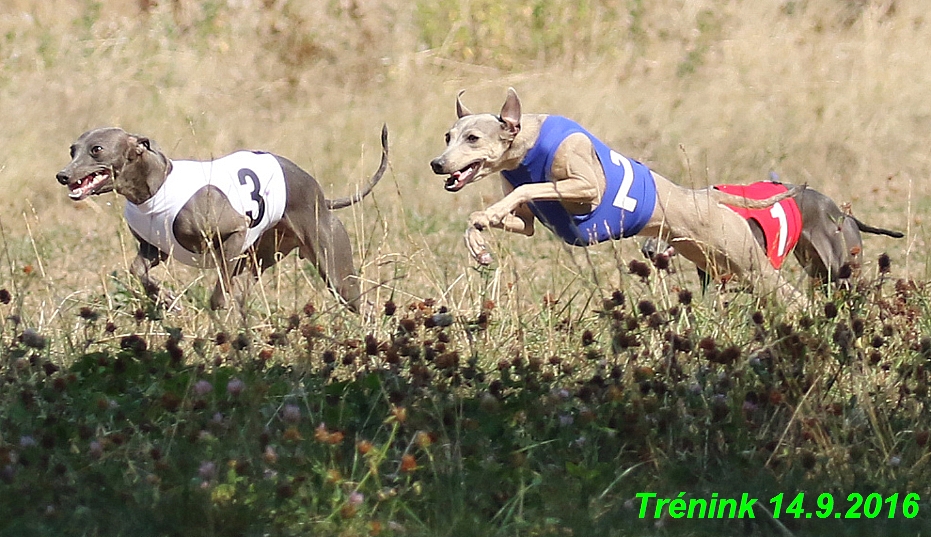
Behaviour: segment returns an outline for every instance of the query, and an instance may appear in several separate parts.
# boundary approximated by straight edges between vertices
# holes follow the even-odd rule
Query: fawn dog
[[[493,260],[482,232],[491,227],[533,236],[535,219],[570,244],[582,246],[635,235],[657,237],[674,246],[680,254],[714,277],[733,273],[764,295],[778,295],[791,309],[807,304],[807,299],[775,270],[755,239],[747,221],[727,205],[753,209],[766,208],[805,189],[803,185],[763,200],[752,200],[712,188],[692,189],[679,186],[638,162],[613,151],[573,121],[562,117],[542,114],[522,114],[520,98],[511,87],[499,114],[473,114],[461,103],[461,91],[456,102],[458,120],[446,134],[446,149],[430,163],[435,174],[447,176],[445,188],[452,193],[495,172],[501,172],[505,194],[500,201],[470,215],[466,235],[467,248],[478,263],[487,264]]]

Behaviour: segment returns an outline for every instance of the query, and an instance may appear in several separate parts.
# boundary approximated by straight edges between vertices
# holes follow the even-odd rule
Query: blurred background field
[[[112,194],[74,205],[53,175],[68,162],[68,145],[86,129],[113,124],[158,140],[172,158],[213,158],[241,148],[267,149],[289,157],[318,177],[331,197],[349,194],[378,164],[378,129],[385,122],[390,130],[391,172],[368,201],[341,214],[356,241],[358,255],[368,282],[392,282],[383,293],[462,300],[474,294],[456,288],[475,277],[460,238],[466,216],[498,195],[498,185],[489,180],[456,195],[446,193],[428,167],[454,117],[454,97],[461,88],[473,111],[498,111],[508,85],[520,92],[526,111],[564,114],[578,120],[610,145],[680,183],[695,186],[766,179],[772,171],[785,181],[806,182],[842,203],[867,222],[908,231],[907,240],[866,239],[868,271],[881,251],[891,254],[895,276],[926,278],[930,107],[926,51],[931,49],[931,29],[924,2],[845,0],[755,2],[542,0],[532,2],[347,0],[316,2],[274,0],[9,1],[0,6],[0,107],[5,127],[0,134],[0,202],[7,275],[30,263],[71,292],[101,293],[103,275],[123,268],[134,247],[120,219],[121,200]],[[598,286],[624,285],[615,266],[637,256],[634,241],[571,252],[544,232],[531,239],[492,233],[504,285],[519,277],[539,295],[562,292],[553,275],[593,265]]]
[[[166,535],[306,535],[309,528],[340,535],[619,535],[626,531],[665,534],[668,521],[638,520],[629,506],[637,491],[696,495],[813,491],[922,494],[921,517],[843,524],[844,536],[926,524],[928,513],[929,270],[931,22],[927,0],[783,0],[770,2],[693,0],[323,0],[5,0],[0,7],[0,422],[1,535]],[[494,179],[450,195],[428,168],[453,120],[458,90],[471,110],[498,112],[508,86],[518,89],[525,111],[569,115],[614,148],[681,184],[747,183],[776,176],[821,190],[868,223],[906,231],[905,240],[866,236],[864,283],[851,292],[829,288],[802,317],[763,307],[748,294],[726,293],[729,309],[701,298],[690,266],[664,277],[631,275],[630,262],[641,258],[635,239],[570,250],[544,231],[531,238],[491,232],[496,265],[478,271],[461,242],[467,216],[500,195]],[[68,146],[87,129],[113,124],[156,140],[172,158],[210,159],[243,148],[279,152],[315,175],[331,197],[349,195],[378,167],[380,125],[388,124],[391,168],[370,197],[339,215],[350,230],[368,304],[362,316],[348,313],[331,298],[311,267],[292,256],[264,275],[243,315],[205,311],[215,275],[183,267],[157,267],[154,274],[181,298],[181,311],[165,311],[145,299],[126,269],[137,247],[121,218],[123,199],[112,193],[74,204],[53,177],[69,161]],[[683,535],[770,535],[762,527],[727,522],[676,526]],[[825,527],[784,523],[781,535],[823,535]],[[807,289],[794,261],[787,262],[790,278]],[[892,268],[881,274],[878,259],[885,252]]]

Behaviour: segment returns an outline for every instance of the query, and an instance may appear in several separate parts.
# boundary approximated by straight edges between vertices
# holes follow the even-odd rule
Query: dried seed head
[[[120,345],[121,349],[131,350],[136,353],[141,353],[147,350],[147,343],[142,337],[136,334],[132,334],[121,338]]]
[[[842,279],[849,279],[852,275],[853,271],[851,265],[848,263],[844,263],[839,269],[837,274],[837,278]]]
[[[45,375],[50,377],[51,376],[58,372],[61,368],[51,362],[46,362],[42,364],[42,370],[45,371]]]
[[[656,307],[651,301],[643,300],[638,303],[638,310],[641,315],[646,317],[651,315],[656,312]]]
[[[809,450],[802,450],[800,459],[803,467],[807,470],[812,470],[815,466],[817,462],[817,458],[813,452]]]
[[[410,318],[404,318],[399,323],[399,327],[406,333],[411,334],[415,332],[417,327],[416,321]]]
[[[645,280],[650,276],[652,271],[649,265],[645,263],[638,260],[631,260],[628,266],[630,273],[635,275]]]
[[[712,337],[708,336],[701,339],[698,344],[699,348],[706,352],[716,349],[716,342]]]
[[[853,319],[851,323],[851,327],[854,333],[857,337],[861,337],[863,335],[865,328],[865,323],[862,318],[857,317]]]
[[[41,350],[45,348],[47,344],[47,339],[36,331],[35,329],[27,328],[22,334],[21,339],[24,345],[28,347]]]
[[[240,333],[232,343],[232,347],[236,350],[241,351],[249,347],[251,342],[248,336],[244,333]]]
[[[879,256],[878,261],[878,269],[881,274],[886,274],[890,272],[891,268],[891,260],[888,254],[884,253]]]
[[[615,306],[618,307],[624,304],[625,300],[625,297],[622,291],[616,289],[612,294],[611,299]]]
[[[691,305],[693,296],[690,290],[683,289],[679,291],[678,296],[678,300],[681,305],[686,306]]]

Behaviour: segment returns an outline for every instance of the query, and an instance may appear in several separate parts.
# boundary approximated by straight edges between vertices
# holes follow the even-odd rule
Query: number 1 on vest
[[[627,158],[611,149],[610,154],[612,163],[618,166],[622,166],[624,174],[621,184],[613,202],[614,206],[629,212],[633,212],[637,206],[637,200],[628,196],[634,180],[634,175],[631,163]]]
[[[783,208],[780,201],[771,206],[769,214],[779,222],[778,245],[778,254],[780,257],[785,255],[786,252],[788,228],[788,218],[784,208]]]

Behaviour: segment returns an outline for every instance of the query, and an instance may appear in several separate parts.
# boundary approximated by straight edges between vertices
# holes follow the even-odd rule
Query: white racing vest
[[[286,191],[283,171],[276,157],[268,153],[240,151],[212,161],[172,161],[172,170],[154,196],[145,202],[137,205],[127,201],[124,211],[125,219],[132,230],[142,239],[186,265],[208,268],[215,266],[215,261],[209,251],[202,254],[191,252],[179,244],[173,232],[173,224],[178,213],[197,191],[209,185],[223,192],[234,209],[245,217],[250,223],[242,250],[237,252],[225,252],[228,261],[243,254],[262,234],[280,221],[286,204]]]

